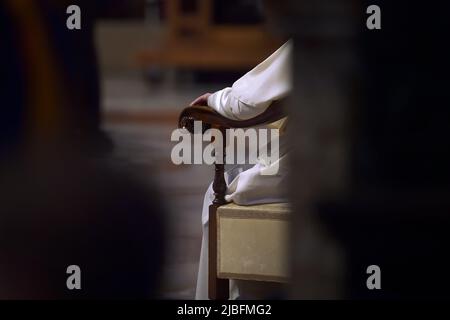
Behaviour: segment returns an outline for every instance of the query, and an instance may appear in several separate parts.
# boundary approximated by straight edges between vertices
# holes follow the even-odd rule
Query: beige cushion
[[[218,278],[283,282],[288,279],[288,242],[288,227],[290,215],[289,205],[285,203],[278,204],[271,204],[248,206],[239,206],[235,204],[229,204],[219,207],[217,211],[218,219],[218,244]]]

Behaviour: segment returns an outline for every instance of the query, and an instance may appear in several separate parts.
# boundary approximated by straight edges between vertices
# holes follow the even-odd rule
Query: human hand
[[[194,100],[194,101],[190,103],[190,106],[199,106],[199,105],[203,106],[207,106],[208,104],[208,97],[212,94],[210,93],[205,93]]]

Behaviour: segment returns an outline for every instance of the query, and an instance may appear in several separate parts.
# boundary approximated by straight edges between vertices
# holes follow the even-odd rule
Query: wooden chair
[[[229,299],[229,279],[284,282],[287,278],[286,265],[286,245],[285,240],[289,215],[289,207],[285,204],[271,204],[252,206],[240,206],[233,204],[226,204],[225,195],[227,187],[224,176],[224,164],[216,164],[213,184],[214,200],[209,209],[209,229],[208,290],[210,299]],[[179,118],[179,128],[185,128],[193,134],[194,121],[203,121],[203,132],[210,128],[215,128],[221,131],[224,137],[226,128],[247,128],[272,123],[286,116],[281,103],[273,103],[264,113],[254,118],[242,121],[231,120],[224,117],[209,107],[203,106],[189,107],[183,110]],[[261,247],[255,243],[268,243],[268,238],[271,238],[269,246]],[[250,260],[258,265],[256,271],[248,264]],[[252,242],[254,247],[242,244]],[[225,144],[224,144],[223,156],[225,157]],[[249,235],[253,236],[250,240]]]

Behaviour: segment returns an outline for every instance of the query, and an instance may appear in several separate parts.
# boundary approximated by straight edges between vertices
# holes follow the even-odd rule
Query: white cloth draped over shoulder
[[[272,55],[234,83],[232,87],[221,90],[211,95],[208,99],[208,105],[225,117],[236,120],[245,120],[256,116],[264,112],[271,103],[287,96],[291,89],[291,62],[292,42],[288,41]],[[225,200],[241,205],[248,205],[281,202],[286,202],[285,188],[284,186],[287,175],[287,148],[284,137],[280,134],[279,145],[279,159],[272,164],[268,164],[264,159],[259,159],[255,165],[226,165],[225,179],[228,187]],[[208,231],[209,207],[214,199],[211,185],[205,195],[202,215],[203,235],[196,293],[196,299],[208,299]],[[274,175],[262,175],[261,171],[274,164],[278,165],[278,172]],[[231,280],[230,287],[230,295],[231,299],[238,297],[239,292],[235,282]]]

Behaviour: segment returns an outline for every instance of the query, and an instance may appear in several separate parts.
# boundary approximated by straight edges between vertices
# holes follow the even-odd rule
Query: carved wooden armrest
[[[226,128],[247,128],[271,123],[281,119],[286,116],[286,115],[281,102],[274,102],[261,114],[253,118],[246,120],[234,120],[226,118],[208,106],[198,106],[188,107],[183,110],[180,115],[178,124],[179,128],[186,128],[189,132],[193,133],[194,127],[194,121],[202,121],[203,125],[203,132],[211,127],[228,129]]]

